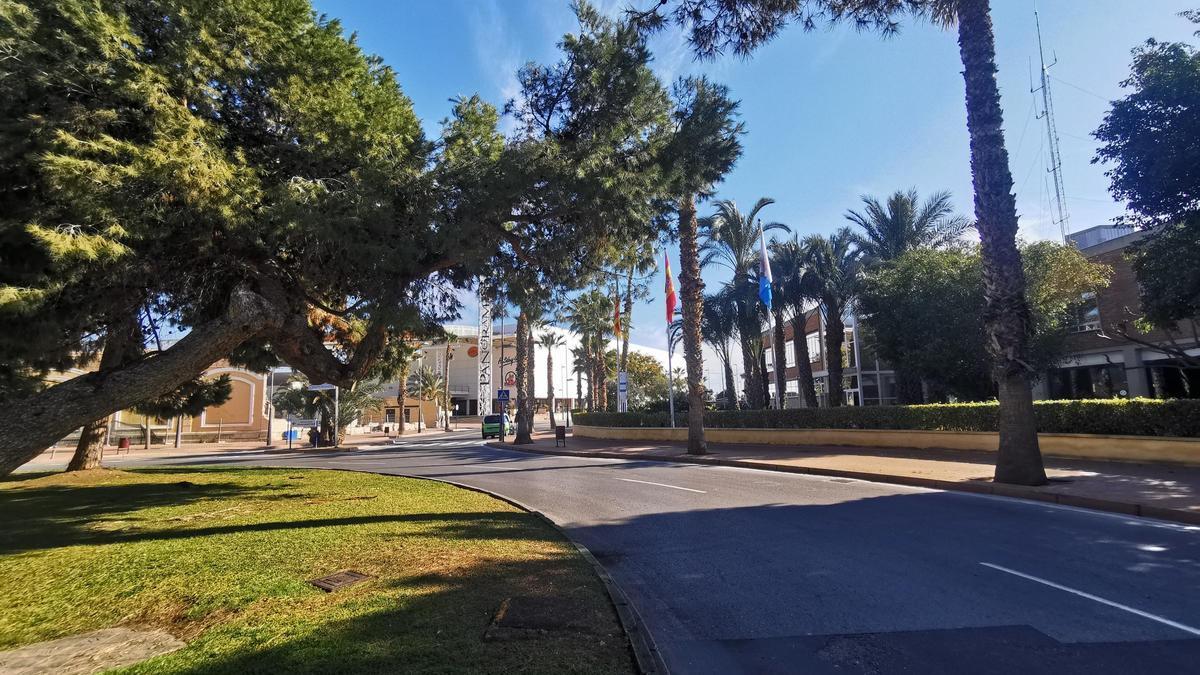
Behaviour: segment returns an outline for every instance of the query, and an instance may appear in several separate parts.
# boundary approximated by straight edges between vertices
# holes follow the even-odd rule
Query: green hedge
[[[705,412],[705,426],[711,428],[782,428],[943,430],[948,431],[997,431],[998,404],[994,402],[901,406],[887,406],[724,411]],[[1190,399],[1166,400],[1144,399],[1090,399],[1034,402],[1039,431],[1047,433],[1069,433],[1193,437],[1200,436],[1200,400]],[[670,425],[667,413],[579,413],[575,423],[587,426],[622,427],[664,427]],[[677,415],[677,424],[686,424],[686,415]]]

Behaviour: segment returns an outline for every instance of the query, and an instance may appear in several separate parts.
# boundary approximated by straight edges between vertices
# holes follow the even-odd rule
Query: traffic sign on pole
[[[508,402],[510,399],[510,391],[507,389],[498,389],[496,398],[500,402]]]

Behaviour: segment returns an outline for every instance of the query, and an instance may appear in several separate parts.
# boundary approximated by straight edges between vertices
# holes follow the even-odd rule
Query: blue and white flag
[[[759,288],[759,297],[769,312],[772,308],[772,290],[771,286],[773,279],[766,247],[764,233],[760,225],[760,247],[761,257],[759,274],[758,278]]]

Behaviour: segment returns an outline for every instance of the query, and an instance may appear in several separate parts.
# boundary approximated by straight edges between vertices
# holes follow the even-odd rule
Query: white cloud
[[[510,30],[508,18],[497,0],[486,0],[472,4],[473,9],[468,18],[476,57],[499,99],[495,103],[500,108],[520,93],[520,85],[516,72],[522,64],[522,60],[516,48],[518,36]],[[503,117],[500,124],[502,133],[511,132],[515,122],[509,117]]]

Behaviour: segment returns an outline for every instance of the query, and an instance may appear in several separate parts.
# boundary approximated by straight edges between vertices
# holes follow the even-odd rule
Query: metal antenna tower
[[[1064,243],[1067,243],[1069,214],[1065,205],[1065,191],[1063,183],[1062,168],[1059,146],[1059,138],[1056,127],[1052,96],[1050,88],[1049,68],[1057,64],[1056,54],[1052,63],[1047,64],[1045,60],[1038,12],[1034,10],[1041,68],[1040,85],[1037,89],[1031,86],[1031,93],[1041,92],[1043,106],[1041,113],[1037,115],[1037,119],[1045,119],[1049,150],[1049,164],[1048,172],[1052,174],[1057,218],[1053,221],[1058,225]]]

